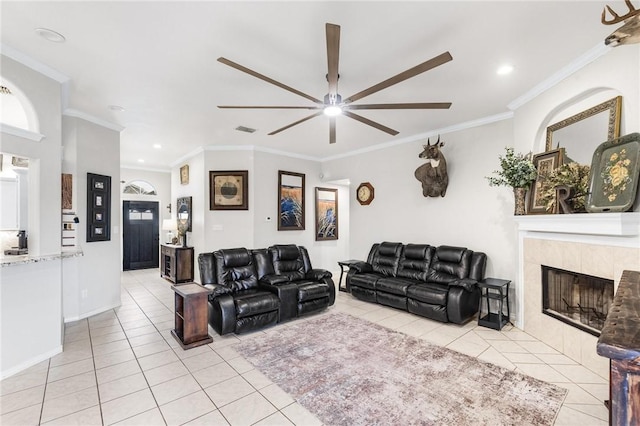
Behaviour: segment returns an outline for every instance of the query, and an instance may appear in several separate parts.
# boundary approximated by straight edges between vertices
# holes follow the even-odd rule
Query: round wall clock
[[[373,201],[374,197],[374,187],[368,182],[364,182],[359,185],[357,189],[356,196],[358,202],[362,205],[369,205]]]

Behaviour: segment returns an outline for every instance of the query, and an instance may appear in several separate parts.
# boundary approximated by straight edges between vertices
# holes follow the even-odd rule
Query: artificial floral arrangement
[[[547,174],[538,177],[541,182],[540,195],[540,200],[545,206],[547,211],[553,211],[556,200],[556,186],[566,185],[573,188],[575,192],[572,198],[568,200],[574,212],[585,212],[586,196],[589,190],[589,178],[590,166],[579,164],[575,162],[572,162],[561,165]]]
[[[537,173],[536,169],[531,159],[531,153],[525,155],[518,153],[517,155],[512,147],[507,147],[506,152],[504,156],[499,156],[500,165],[501,169],[492,172],[498,176],[492,176],[486,177],[490,186],[508,186],[514,188],[528,188],[532,182],[536,179]]]

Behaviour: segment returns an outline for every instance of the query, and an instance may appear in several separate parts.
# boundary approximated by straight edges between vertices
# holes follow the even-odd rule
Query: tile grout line
[[[42,422],[42,417],[44,409],[45,400],[49,374],[51,366],[51,358],[49,358],[47,365],[47,370],[44,387],[42,398],[42,401],[40,409],[40,414],[38,420],[38,424],[39,426]],[[63,338],[64,340],[64,335]]]

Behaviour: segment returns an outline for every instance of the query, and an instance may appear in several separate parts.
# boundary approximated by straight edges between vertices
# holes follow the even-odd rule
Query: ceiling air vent
[[[7,94],[11,95],[12,94],[9,88],[5,86],[0,85],[0,94]]]
[[[239,126],[235,128],[235,130],[248,133],[253,133],[257,130],[255,129],[243,126]]]

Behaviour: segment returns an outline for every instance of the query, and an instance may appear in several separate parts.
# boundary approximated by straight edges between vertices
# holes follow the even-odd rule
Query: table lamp
[[[165,240],[167,244],[171,244],[174,237],[174,236],[173,232],[177,230],[177,223],[175,219],[164,219],[162,224],[162,228],[164,231],[168,231],[166,235],[166,240]]]

